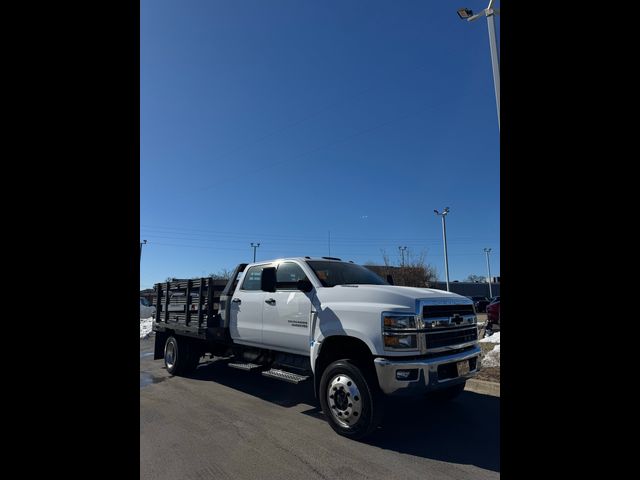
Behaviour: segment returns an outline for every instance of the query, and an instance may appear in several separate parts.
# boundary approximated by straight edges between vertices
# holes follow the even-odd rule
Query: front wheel
[[[350,360],[344,359],[331,363],[323,372],[320,383],[320,400],[323,411],[333,429],[339,434],[352,439],[360,439],[372,433],[380,423],[382,418],[383,398],[376,381],[371,375],[364,372]]]

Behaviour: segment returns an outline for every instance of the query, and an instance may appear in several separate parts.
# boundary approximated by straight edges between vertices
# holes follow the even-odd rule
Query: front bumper
[[[449,355],[430,358],[403,360],[399,358],[375,358],[374,363],[380,387],[383,392],[390,395],[414,394],[441,389],[463,382],[476,375],[480,367],[480,358],[481,349],[479,345],[475,345],[473,349]],[[408,380],[399,380],[396,375],[396,370],[417,370],[417,378]],[[456,363],[469,359],[471,368],[469,372],[460,376],[455,373]]]

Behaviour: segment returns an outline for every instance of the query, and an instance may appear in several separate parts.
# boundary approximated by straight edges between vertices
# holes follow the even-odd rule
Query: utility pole
[[[253,249],[253,261],[255,264],[256,258],[256,250],[260,245],[260,243],[253,244],[255,243],[251,242],[251,246]]]
[[[140,249],[139,253],[140,261],[141,263],[142,247],[143,245],[147,243],[147,240],[142,240],[144,241],[140,242]]]
[[[486,259],[487,265],[488,274],[489,292],[489,297],[491,298],[493,297],[492,293],[491,280],[490,266],[489,257],[489,253],[491,252],[491,248],[484,248],[484,251],[486,255]]]
[[[462,8],[457,11],[460,18],[469,22],[474,21],[482,16],[486,16],[488,24],[490,47],[494,84],[498,117],[498,125],[500,130],[500,84],[499,63],[497,47],[497,43],[494,16],[500,13],[500,9],[493,9],[494,0],[490,0],[488,6],[479,13],[474,15],[472,10],[467,8]]]
[[[331,256],[331,252],[330,248],[331,244],[331,240],[330,231],[328,231],[328,249],[329,251],[328,256]]]
[[[445,217],[450,211],[449,207],[446,207],[441,214],[438,210],[434,210],[435,214],[442,217],[443,237],[444,249],[445,263],[445,267],[446,283],[447,291],[450,291],[449,277],[448,256],[447,250],[446,229],[446,224]]]
[[[403,268],[404,266],[404,253],[407,249],[407,247],[406,246],[402,247],[400,246],[398,247],[401,253],[402,257],[402,262],[401,264]]]

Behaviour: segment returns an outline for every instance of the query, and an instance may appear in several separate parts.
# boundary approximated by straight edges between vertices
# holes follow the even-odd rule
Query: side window
[[[307,277],[300,266],[291,262],[286,262],[279,265],[276,274],[276,290],[293,290],[297,289],[297,281],[307,279]]]
[[[261,282],[262,272],[266,265],[261,266],[255,266],[250,268],[245,274],[243,283],[241,288],[242,290],[259,291],[261,290]]]

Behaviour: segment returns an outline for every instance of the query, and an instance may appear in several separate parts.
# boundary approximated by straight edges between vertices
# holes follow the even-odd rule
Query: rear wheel
[[[333,362],[324,370],[320,383],[320,400],[323,411],[333,429],[339,434],[352,439],[360,439],[372,433],[380,423],[382,418],[383,398],[376,381],[371,375],[361,369],[350,360],[344,359]]]
[[[199,362],[200,357],[200,353],[196,346],[189,339],[181,338],[179,339],[173,336],[169,336],[165,344],[164,355],[164,361],[168,372],[173,375],[184,375],[193,372],[196,368]]]

